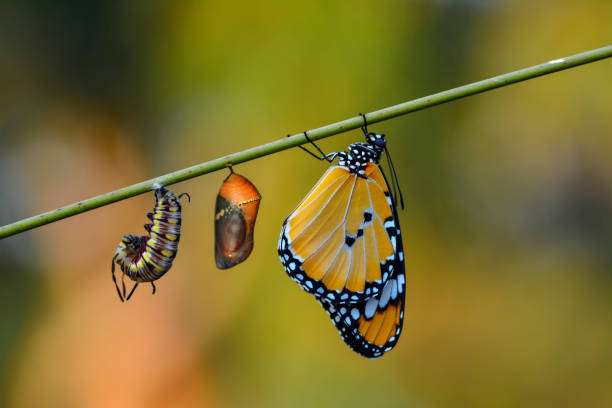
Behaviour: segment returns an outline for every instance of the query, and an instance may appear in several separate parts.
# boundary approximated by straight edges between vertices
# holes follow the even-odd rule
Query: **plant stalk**
[[[145,193],[153,189],[155,185],[170,185],[224,168],[229,163],[236,164],[248,161],[307,143],[307,139],[302,132],[288,137],[202,163],[110,192],[11,223],[0,228],[0,239],[51,223],[84,212],[141,194]],[[612,53],[612,44],[604,47],[562,58],[483,80],[371,112],[366,114],[367,123],[372,124],[462,98],[530,79],[611,57]],[[307,131],[308,137],[314,141],[358,128],[364,124],[361,116],[354,117]]]

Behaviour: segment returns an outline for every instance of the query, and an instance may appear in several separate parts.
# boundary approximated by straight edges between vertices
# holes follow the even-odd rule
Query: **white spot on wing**
[[[365,306],[364,314],[367,319],[368,319],[372,318],[375,312],[377,307],[377,303],[378,303],[376,298],[370,298],[367,302]]]
[[[388,281],[388,282],[385,286],[381,294],[380,301],[380,305],[382,308],[386,307],[391,296],[391,282],[393,281]]]
[[[391,299],[396,299],[398,291],[397,282],[397,280],[393,279],[395,280],[390,281],[391,287]]]
[[[405,279],[403,274],[401,274],[397,277],[398,289],[399,293],[402,293],[405,283]]]

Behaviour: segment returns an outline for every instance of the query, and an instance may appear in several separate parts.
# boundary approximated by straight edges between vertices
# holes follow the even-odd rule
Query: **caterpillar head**
[[[135,256],[140,253],[141,248],[142,244],[142,239],[138,236],[132,234],[123,236],[121,241],[115,253],[114,259],[120,264],[127,259],[131,259]]]

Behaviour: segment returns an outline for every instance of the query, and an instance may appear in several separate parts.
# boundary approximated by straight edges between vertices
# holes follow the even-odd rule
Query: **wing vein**
[[[353,176],[353,189],[351,190],[351,194],[347,203],[343,220],[339,225],[342,225],[344,228],[344,234],[346,237],[346,217],[348,213],[348,209],[350,208],[350,205],[355,187],[356,186],[357,176]],[[325,276],[326,276],[338,255],[341,251],[344,245],[344,244],[340,245],[339,249],[334,259],[330,265],[327,269],[325,273],[321,278],[322,281]],[[349,271],[350,273],[350,268]]]
[[[341,178],[345,176],[341,174],[340,176],[333,179],[329,184],[329,185],[322,190],[315,196],[313,196],[309,203],[301,209],[299,211],[295,211],[292,215],[291,213],[291,218],[292,218],[296,215],[300,214],[315,202],[317,198],[330,189],[333,188],[334,183]],[[341,188],[344,183],[342,183],[336,188],[336,192]],[[300,207],[302,203],[301,203],[296,207],[298,208]],[[312,189],[315,190],[318,184]],[[308,193],[306,197],[310,197]]]
[[[346,225],[347,216],[353,200],[353,196],[357,185],[358,178],[359,177],[355,176],[354,184],[348,202],[344,217],[344,233],[345,238],[347,234]],[[349,253],[349,261],[348,270],[343,286],[345,289],[351,270],[352,263],[353,261],[353,257],[352,248],[348,248],[347,250]]]
[[[388,205],[388,202],[387,198],[384,194],[384,191],[375,180],[371,179],[368,179],[368,182],[371,182],[380,192],[385,198],[385,202],[386,200]],[[380,221],[382,226],[384,227],[384,221],[376,212],[376,216]],[[372,206],[373,206],[372,200],[371,202]],[[392,214],[393,216],[393,212],[392,210]],[[371,195],[370,198],[371,200]]]
[[[374,215],[372,222],[373,223],[375,218],[377,218],[380,220],[380,217],[375,213],[372,199],[370,190],[368,185],[368,195],[370,202],[371,208]],[[376,237],[376,235],[373,230],[372,236],[373,236],[374,241],[377,255],[378,255],[378,259],[379,269],[380,267],[381,261],[380,256],[378,250],[378,245]],[[381,271],[381,280],[382,278],[382,269]],[[374,226],[372,226],[372,229],[374,229]]]
[[[323,247],[338,230],[342,225],[343,224],[338,224],[338,225],[327,237],[315,250],[313,250],[311,254],[307,256],[304,260],[304,262],[311,258],[313,256],[320,250],[323,248]]]
[[[347,181],[351,179],[350,178],[349,176],[344,182],[342,182],[338,188],[330,197],[325,203],[316,215],[312,217],[312,218],[299,234],[296,235],[291,242],[292,242],[298,239],[301,235],[305,233],[316,219],[320,216],[330,203],[336,195],[338,192]],[[293,218],[296,214],[292,214],[288,221]],[[289,225],[289,222],[287,222],[287,225]]]

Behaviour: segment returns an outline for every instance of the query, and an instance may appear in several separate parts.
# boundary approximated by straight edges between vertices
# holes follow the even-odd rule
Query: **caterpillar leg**
[[[118,294],[121,301],[124,302],[124,299],[118,286],[115,274],[115,261],[116,257],[113,257],[112,261],[111,262],[111,266],[112,278],[116,288]]]
[[[126,299],[126,301],[130,299],[136,288],[139,284],[140,283],[136,282],[133,287]]]
[[[127,299],[126,298],[126,288],[124,279],[125,277],[125,273],[123,273],[122,276],[122,283],[123,297],[125,300],[129,300]]]
[[[153,287],[152,294],[155,294],[156,292],[156,287],[153,281],[152,283],[151,281],[152,289]]]
[[[183,196],[186,196],[188,200],[189,203],[191,199],[189,194],[185,192],[186,193],[183,193],[179,194],[177,198],[179,199]]]

